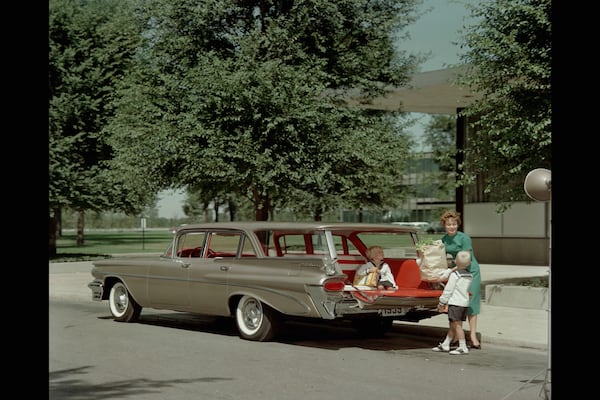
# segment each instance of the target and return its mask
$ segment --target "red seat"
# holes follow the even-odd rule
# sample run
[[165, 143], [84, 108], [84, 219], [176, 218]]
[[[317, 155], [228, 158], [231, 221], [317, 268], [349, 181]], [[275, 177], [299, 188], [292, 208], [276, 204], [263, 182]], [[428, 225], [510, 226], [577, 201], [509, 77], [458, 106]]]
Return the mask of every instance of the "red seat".
[[418, 264], [417, 266], [416, 260], [409, 259], [411, 260], [403, 260], [397, 268], [397, 270], [394, 275], [397, 286], [402, 289], [407, 288], [419, 288], [421, 284], [421, 274]]
[[[414, 259], [386, 259], [391, 268], [395, 278], [396, 284], [398, 288], [394, 290], [386, 289], [380, 291], [386, 296], [397, 297], [438, 297], [442, 294], [442, 290], [432, 288], [429, 282], [422, 281], [420, 268]], [[352, 284], [355, 274], [355, 270], [342, 270], [348, 277], [346, 284]], [[367, 291], [370, 293], [379, 291], [376, 287]]]

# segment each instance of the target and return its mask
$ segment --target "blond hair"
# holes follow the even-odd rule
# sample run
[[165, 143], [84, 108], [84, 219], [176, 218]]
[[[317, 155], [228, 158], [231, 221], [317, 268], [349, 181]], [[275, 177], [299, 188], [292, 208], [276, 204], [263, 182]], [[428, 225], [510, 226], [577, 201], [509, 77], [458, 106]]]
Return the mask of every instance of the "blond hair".
[[465, 269], [470, 265], [471, 261], [471, 255], [469, 251], [462, 250], [457, 253], [455, 260], [456, 267], [459, 269]]
[[366, 251], [366, 255], [368, 259], [371, 259], [375, 254], [380, 253], [383, 255], [383, 247], [378, 245], [374, 245], [369, 247], [368, 247]]

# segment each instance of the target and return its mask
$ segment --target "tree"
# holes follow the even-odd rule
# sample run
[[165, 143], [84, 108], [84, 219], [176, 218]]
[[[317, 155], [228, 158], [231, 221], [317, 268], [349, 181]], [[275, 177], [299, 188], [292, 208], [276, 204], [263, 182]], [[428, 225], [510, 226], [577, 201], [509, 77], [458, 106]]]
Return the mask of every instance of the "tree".
[[[344, 101], [350, 90], [359, 90], [365, 101], [385, 93], [387, 85], [400, 86], [406, 83], [417, 58], [396, 53], [394, 49], [395, 34], [415, 19], [412, 14], [418, 1], [371, 1], [341, 0], [272, 1], [156, 0], [147, 2], [145, 43], [138, 68], [124, 80], [117, 106], [118, 113], [106, 130], [115, 154], [109, 165], [130, 183], [141, 182], [157, 190], [176, 187], [199, 188], [217, 187], [249, 198], [253, 202], [256, 220], [267, 220], [273, 204], [285, 205], [298, 198], [310, 206], [315, 219], [320, 218], [323, 208], [341, 203], [379, 206], [391, 202], [391, 189], [401, 176], [408, 147], [387, 113], [348, 107]], [[387, 184], [374, 187], [381, 180]]]
[[425, 129], [425, 144], [432, 149], [433, 158], [438, 168], [438, 170], [425, 176], [425, 183], [434, 184], [436, 188], [429, 197], [435, 197], [440, 199], [453, 198], [455, 194], [456, 166], [456, 157], [457, 153], [456, 142], [456, 120], [455, 116], [445, 115], [433, 115]]
[[474, 129], [474, 133], [466, 138], [465, 164], [458, 167], [462, 168], [461, 184], [467, 186], [475, 183], [482, 188], [483, 196], [478, 196], [479, 191], [470, 194], [474, 201], [502, 201], [501, 208], [514, 201], [528, 200], [523, 191], [523, 181], [529, 171], [536, 168], [551, 168], [551, 113], [551, 0], [494, 0], [470, 6], [472, 16], [478, 23], [465, 29], [462, 46], [467, 49], [460, 59], [470, 67], [460, 80], [484, 96], [463, 111]]
[[49, 221], [50, 233], [49, 254], [56, 254], [55, 236], [52, 234], [60, 208], [69, 207], [79, 211], [78, 244], [83, 244], [83, 211], [124, 207], [122, 186], [108, 175], [103, 162], [111, 158], [111, 150], [101, 132], [113, 112], [111, 105], [115, 83], [119, 81], [129, 66], [140, 37], [130, 9], [131, 2], [115, 0], [51, 0], [49, 19]]

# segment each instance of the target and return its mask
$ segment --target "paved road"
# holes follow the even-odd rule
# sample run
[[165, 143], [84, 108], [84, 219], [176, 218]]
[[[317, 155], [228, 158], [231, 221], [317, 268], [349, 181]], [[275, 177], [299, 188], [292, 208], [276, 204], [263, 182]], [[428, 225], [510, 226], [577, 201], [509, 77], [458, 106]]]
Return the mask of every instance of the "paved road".
[[540, 398], [546, 365], [545, 352], [533, 349], [513, 348], [491, 344], [466, 356], [431, 352], [431, 337], [407, 334], [400, 326], [395, 326], [382, 338], [361, 338], [349, 325], [300, 322], [287, 323], [277, 341], [265, 343], [240, 340], [234, 322], [227, 324], [209, 317], [161, 310], [145, 310], [136, 324], [112, 322], [107, 305], [99, 302], [49, 299], [49, 398], [55, 400], [91, 400], [102, 399], [157, 400], [237, 399], [252, 400], [277, 399], [360, 400], [373, 399], [432, 400], [448, 399], [475, 400], [526, 400]]

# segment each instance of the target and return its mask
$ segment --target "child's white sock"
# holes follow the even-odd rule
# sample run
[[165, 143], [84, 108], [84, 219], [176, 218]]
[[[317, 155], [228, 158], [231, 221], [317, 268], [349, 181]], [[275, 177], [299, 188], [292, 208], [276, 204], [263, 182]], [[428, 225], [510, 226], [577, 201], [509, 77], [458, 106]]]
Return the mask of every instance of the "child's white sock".
[[467, 339], [461, 339], [463, 340], [459, 340], [459, 348], [466, 349], [467, 349], [466, 340]]
[[441, 344], [444, 348], [448, 348], [450, 346], [451, 340], [449, 336], [447, 335], [443, 342]]

